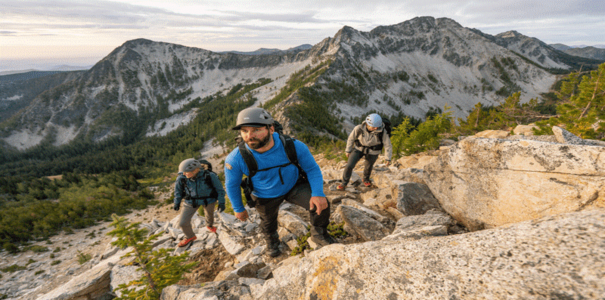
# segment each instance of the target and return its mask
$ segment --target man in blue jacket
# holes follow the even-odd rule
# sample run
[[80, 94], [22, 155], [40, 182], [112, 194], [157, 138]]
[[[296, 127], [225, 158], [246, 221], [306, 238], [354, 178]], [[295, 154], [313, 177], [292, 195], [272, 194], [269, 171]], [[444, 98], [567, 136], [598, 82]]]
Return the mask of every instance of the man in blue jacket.
[[182, 199], [185, 199], [179, 225], [183, 230], [186, 238], [177, 245], [182, 248], [197, 239], [191, 225], [191, 219], [200, 206], [204, 207], [207, 229], [215, 234], [216, 229], [213, 225], [214, 221], [214, 210], [216, 202], [218, 201], [218, 210], [222, 212], [225, 208], [225, 192], [221, 183], [217, 175], [209, 170], [202, 169], [200, 162], [192, 158], [181, 161], [179, 168], [179, 174], [175, 183], [174, 200], [174, 210], [178, 211], [181, 205]]
[[[253, 189], [252, 198], [256, 203], [256, 207], [261, 219], [261, 230], [267, 243], [267, 252], [272, 258], [280, 255], [277, 218], [280, 204], [285, 200], [289, 202], [300, 206], [310, 211], [311, 223], [311, 240], [320, 246], [324, 246], [334, 242], [327, 232], [330, 215], [329, 203], [325, 197], [323, 190], [323, 180], [321, 171], [306, 145], [298, 140], [293, 141], [299, 165], [306, 174], [306, 179], [300, 174], [297, 166], [290, 162], [283, 144], [273, 126], [273, 119], [268, 112], [261, 108], [256, 107], [243, 110], [239, 113], [236, 125], [233, 129], [239, 131], [247, 150], [251, 152], [258, 166], [258, 171], [251, 179]], [[247, 177], [250, 173], [238, 146], [228, 156], [225, 162], [226, 190], [237, 218], [243, 221], [247, 220], [249, 214], [243, 206], [240, 188], [243, 174]]]

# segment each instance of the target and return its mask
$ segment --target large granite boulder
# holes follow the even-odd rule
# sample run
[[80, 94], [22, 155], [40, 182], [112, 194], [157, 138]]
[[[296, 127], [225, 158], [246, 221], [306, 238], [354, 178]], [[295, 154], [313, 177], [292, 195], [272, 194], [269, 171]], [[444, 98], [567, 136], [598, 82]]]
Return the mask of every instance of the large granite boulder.
[[69, 281], [63, 285], [48, 293], [37, 298], [39, 300], [55, 300], [90, 299], [110, 299], [106, 297], [110, 291], [111, 273], [113, 266], [113, 262], [104, 262], [83, 273]]
[[536, 221], [527, 221], [509, 226], [464, 234], [426, 238], [415, 240], [378, 241], [349, 245], [332, 245], [309, 253], [304, 257], [296, 256], [282, 262], [281, 266], [273, 270], [274, 278], [267, 280], [263, 286], [250, 287], [254, 299], [601, 299], [605, 293], [605, 209], [595, 209], [549, 217]]
[[513, 141], [509, 140], [477, 138], [470, 137], [458, 142], [440, 155], [437, 160], [425, 167], [425, 182], [446, 212], [469, 229], [474, 230], [499, 226], [561, 213], [581, 210], [590, 207], [605, 207], [605, 147], [562, 144], [525, 140]]

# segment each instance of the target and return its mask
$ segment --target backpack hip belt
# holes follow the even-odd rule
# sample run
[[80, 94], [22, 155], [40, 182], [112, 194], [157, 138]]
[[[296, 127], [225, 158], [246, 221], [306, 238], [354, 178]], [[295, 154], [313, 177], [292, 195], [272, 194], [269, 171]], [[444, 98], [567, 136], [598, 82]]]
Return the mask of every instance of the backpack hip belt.
[[378, 151], [383, 149], [383, 143], [372, 146], [363, 146], [359, 140], [355, 140], [354, 144], [356, 145], [354, 146], [361, 147], [362, 149], [362, 153], [367, 154], [368, 154], [370, 150]]

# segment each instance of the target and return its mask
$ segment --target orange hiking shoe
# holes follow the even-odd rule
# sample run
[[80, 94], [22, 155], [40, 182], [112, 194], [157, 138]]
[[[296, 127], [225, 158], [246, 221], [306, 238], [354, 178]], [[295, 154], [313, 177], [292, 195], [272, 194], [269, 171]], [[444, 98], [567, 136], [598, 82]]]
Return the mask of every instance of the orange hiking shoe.
[[345, 190], [346, 189], [346, 185], [343, 185], [341, 184], [337, 186], [337, 190]]
[[196, 235], [191, 238], [187, 239], [181, 241], [178, 245], [178, 247], [184, 247], [188, 245], [190, 243], [197, 239]]
[[207, 227], [209, 226], [206, 227], [210, 232], [215, 233], [216, 233], [217, 228], [215, 227]]
[[364, 185], [367, 187], [369, 187], [373, 184], [369, 181], [364, 181]]

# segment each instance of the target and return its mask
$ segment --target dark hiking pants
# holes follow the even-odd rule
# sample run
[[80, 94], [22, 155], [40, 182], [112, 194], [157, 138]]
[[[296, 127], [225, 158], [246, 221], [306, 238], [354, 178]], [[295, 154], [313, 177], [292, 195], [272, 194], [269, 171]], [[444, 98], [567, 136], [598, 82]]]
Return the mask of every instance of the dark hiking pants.
[[310, 213], [310, 218], [312, 226], [311, 231], [312, 235], [323, 234], [327, 231], [327, 226], [329, 225], [330, 211], [330, 205], [328, 201], [328, 207], [322, 211], [319, 216], [315, 211], [310, 211], [311, 188], [309, 183], [304, 180], [299, 180], [295, 186], [285, 195], [275, 198], [258, 198], [253, 195], [252, 196], [257, 202], [256, 208], [261, 218], [260, 229], [264, 236], [268, 237], [272, 234], [277, 232], [278, 224], [278, 218], [279, 206], [284, 200], [288, 202], [302, 207], [311, 212]]
[[350, 154], [348, 158], [347, 165], [346, 165], [343, 173], [342, 184], [344, 185], [348, 184], [352, 174], [354, 168], [361, 158], [365, 156], [364, 168], [363, 175], [363, 181], [370, 181], [370, 177], [374, 164], [378, 158], [379, 155], [363, 154], [360, 150], [354, 149]]

